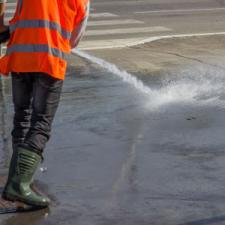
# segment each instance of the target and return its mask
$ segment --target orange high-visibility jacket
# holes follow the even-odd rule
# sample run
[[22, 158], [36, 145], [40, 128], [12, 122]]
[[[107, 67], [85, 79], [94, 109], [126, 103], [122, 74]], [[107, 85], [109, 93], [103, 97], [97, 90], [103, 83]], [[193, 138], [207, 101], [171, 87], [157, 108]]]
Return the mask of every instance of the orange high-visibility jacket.
[[70, 38], [73, 31], [77, 24], [81, 22], [84, 18], [88, 0], [18, 0], [16, 12], [13, 18], [10, 22], [10, 28], [11, 36], [7, 48], [6, 55], [0, 59], [0, 73], [7, 76], [9, 72], [43, 72], [48, 74], [55, 78], [64, 79], [67, 65], [66, 59], [71, 50], [70, 43]]

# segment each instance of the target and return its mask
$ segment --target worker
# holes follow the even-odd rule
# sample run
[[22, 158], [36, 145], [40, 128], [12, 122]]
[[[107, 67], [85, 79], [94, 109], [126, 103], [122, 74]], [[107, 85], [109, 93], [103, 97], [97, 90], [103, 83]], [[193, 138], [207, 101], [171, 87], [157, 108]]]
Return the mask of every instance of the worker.
[[75, 48], [78, 44], [84, 32], [89, 12], [89, 0], [18, 0], [16, 11], [13, 18], [9, 21], [9, 27], [4, 25], [3, 20], [5, 5], [4, 0], [0, 0], [0, 41], [4, 42], [7, 37], [8, 27], [10, 31], [10, 37], [7, 46], [6, 54], [0, 60], [0, 73], [4, 75], [11, 73], [12, 83], [12, 94], [14, 106], [14, 114], [12, 136], [12, 146], [13, 152], [9, 168], [8, 178], [2, 194], [3, 199], [11, 201], [20, 201], [33, 207], [44, 208], [49, 206], [50, 202], [48, 197], [33, 190], [32, 187], [33, 176], [43, 158], [43, 153], [46, 144], [50, 137], [51, 127], [59, 102], [67, 65], [66, 58], [70, 54], [71, 48]]

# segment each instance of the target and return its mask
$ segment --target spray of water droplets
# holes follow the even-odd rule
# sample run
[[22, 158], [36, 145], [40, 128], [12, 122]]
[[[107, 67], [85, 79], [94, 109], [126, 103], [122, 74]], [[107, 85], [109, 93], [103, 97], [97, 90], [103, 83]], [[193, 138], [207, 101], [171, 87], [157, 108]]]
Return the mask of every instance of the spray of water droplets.
[[191, 67], [187, 69], [182, 71], [178, 74], [162, 81], [162, 85], [157, 89], [153, 89], [145, 84], [134, 75], [131, 74], [124, 70], [119, 69], [117, 66], [104, 60], [91, 55], [82, 51], [77, 50], [73, 50], [73, 52], [81, 57], [91, 61], [92, 62], [97, 64], [101, 67], [114, 74], [120, 77], [124, 82], [128, 83], [144, 95], [147, 96], [148, 102], [151, 109], [155, 109], [165, 105], [177, 103], [180, 104], [210, 105], [225, 107], [225, 71], [213, 68], [208, 68], [207, 66], [195, 68]]

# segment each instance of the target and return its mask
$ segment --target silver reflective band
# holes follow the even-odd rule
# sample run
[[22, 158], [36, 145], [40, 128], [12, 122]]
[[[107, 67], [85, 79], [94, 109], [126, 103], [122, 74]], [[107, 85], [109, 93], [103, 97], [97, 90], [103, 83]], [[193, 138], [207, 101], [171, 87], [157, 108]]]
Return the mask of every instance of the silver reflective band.
[[9, 54], [17, 52], [24, 53], [47, 53], [52, 55], [56, 57], [62, 58], [62, 59], [66, 60], [69, 54], [61, 51], [60, 50], [56, 48], [52, 48], [47, 45], [43, 44], [15, 44], [11, 46], [7, 49], [6, 55], [11, 55]]
[[17, 28], [47, 28], [51, 30], [57, 30], [64, 38], [69, 39], [70, 39], [72, 33], [64, 29], [62, 29], [60, 25], [54, 22], [46, 20], [21, 20], [11, 25], [10, 26], [10, 32], [14, 32]]

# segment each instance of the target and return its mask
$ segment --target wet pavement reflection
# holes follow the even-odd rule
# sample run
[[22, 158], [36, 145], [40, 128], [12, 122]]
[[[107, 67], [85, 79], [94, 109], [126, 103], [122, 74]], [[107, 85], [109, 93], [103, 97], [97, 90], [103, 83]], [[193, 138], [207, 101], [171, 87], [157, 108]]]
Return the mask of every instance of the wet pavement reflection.
[[[94, 65], [84, 66], [76, 65], [75, 69], [70, 67], [64, 87], [60, 105], [54, 123], [52, 137], [45, 151], [45, 160], [37, 174], [36, 181], [43, 190], [49, 194], [53, 201], [52, 206], [47, 210], [23, 214], [1, 215], [0, 224], [5, 225], [22, 225], [28, 223], [34, 225], [65, 224], [72, 225], [76, 224], [83, 225], [119, 225], [180, 224], [184, 225], [225, 223], [225, 162], [225, 140], [224, 135], [225, 131], [224, 108], [219, 105], [201, 105], [189, 103], [173, 102], [153, 111], [147, 97], [114, 75]], [[10, 149], [10, 135], [12, 112], [12, 106], [10, 98], [10, 80], [5, 80], [5, 96], [0, 95], [1, 101], [1, 140], [0, 144], [1, 170], [5, 171]], [[2, 131], [4, 125], [7, 135]], [[147, 84], [151, 85], [151, 76]]]

